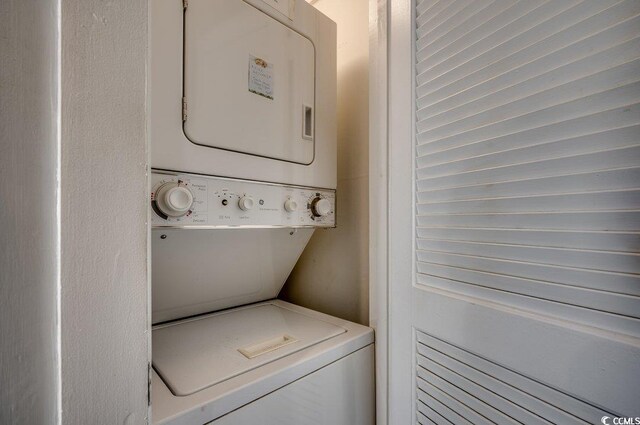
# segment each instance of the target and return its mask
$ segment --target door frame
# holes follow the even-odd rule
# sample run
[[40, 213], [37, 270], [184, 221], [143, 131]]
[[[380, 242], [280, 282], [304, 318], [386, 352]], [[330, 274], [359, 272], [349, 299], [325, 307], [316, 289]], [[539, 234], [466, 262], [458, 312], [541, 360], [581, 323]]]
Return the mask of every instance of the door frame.
[[401, 333], [389, 333], [390, 326], [397, 322], [410, 323], [411, 291], [397, 291], [403, 285], [392, 285], [398, 280], [414, 282], [415, 273], [413, 224], [414, 220], [414, 126], [413, 71], [414, 31], [413, 0], [369, 0], [370, 49], [369, 53], [370, 77], [370, 140], [369, 153], [370, 261], [370, 325], [376, 329], [376, 411], [377, 425], [413, 423], [415, 407], [412, 380], [414, 364], [393, 363], [397, 355], [406, 354], [412, 350], [413, 336], [411, 329]]

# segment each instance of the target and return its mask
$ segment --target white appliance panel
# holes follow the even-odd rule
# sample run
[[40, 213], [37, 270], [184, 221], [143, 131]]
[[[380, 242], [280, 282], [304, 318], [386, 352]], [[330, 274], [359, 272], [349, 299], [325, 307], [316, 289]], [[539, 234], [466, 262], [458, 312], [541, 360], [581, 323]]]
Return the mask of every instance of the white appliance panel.
[[207, 316], [159, 327], [153, 330], [153, 366], [176, 396], [186, 396], [308, 347], [345, 332], [341, 327], [303, 315], [273, 304], [261, 305], [221, 312]]
[[[284, 227], [335, 227], [335, 191], [270, 184], [241, 180], [173, 173], [161, 173], [153, 172], [152, 177], [152, 185], [151, 202], [153, 209], [151, 221], [153, 227], [182, 227], [197, 228], [246, 226], [251, 227], [277, 226]], [[157, 195], [166, 184], [176, 184], [189, 193], [192, 199], [191, 207], [182, 215], [173, 217], [165, 215], [157, 206]], [[320, 200], [327, 206], [326, 210], [317, 212]]]
[[191, 0], [185, 12], [184, 99], [186, 105], [184, 133], [195, 144], [310, 165], [314, 157], [313, 126], [313, 112], [315, 108], [315, 48], [310, 40], [242, 0]]
[[245, 425], [250, 424], [273, 425], [375, 425], [374, 382], [373, 370], [374, 360], [374, 350], [372, 344], [338, 361], [257, 400], [210, 423], [212, 425]]
[[[151, 164], [157, 170], [178, 171], [329, 189], [336, 188], [336, 25], [303, 0], [288, 5], [292, 20], [263, 0], [189, 0], [186, 10], [178, 0], [152, 0], [150, 4], [149, 112]], [[265, 60], [267, 65], [272, 64], [273, 100], [249, 92], [249, 56]], [[225, 16], [212, 15], [213, 9], [218, 7], [238, 10], [253, 17], [253, 28], [237, 21], [232, 26]], [[230, 47], [221, 47], [219, 39], [226, 39]], [[266, 42], [273, 38], [281, 40], [274, 43]], [[264, 79], [256, 78], [259, 84], [265, 83]], [[309, 126], [302, 125], [308, 117]]]
[[157, 229], [152, 230], [152, 323], [158, 323], [273, 298], [277, 296], [311, 236], [314, 229], [263, 228], [259, 229], [217, 229], [213, 230]]

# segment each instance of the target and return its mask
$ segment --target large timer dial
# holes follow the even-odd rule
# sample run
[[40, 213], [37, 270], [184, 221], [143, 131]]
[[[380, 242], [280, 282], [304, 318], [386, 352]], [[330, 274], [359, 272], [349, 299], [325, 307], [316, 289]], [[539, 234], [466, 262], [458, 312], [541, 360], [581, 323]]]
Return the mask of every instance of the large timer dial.
[[331, 211], [331, 204], [326, 198], [316, 197], [311, 203], [311, 210], [312, 214], [316, 217], [323, 217], [328, 215]]
[[159, 211], [169, 217], [179, 217], [183, 216], [189, 212], [193, 203], [193, 195], [189, 189], [184, 186], [180, 185], [176, 182], [168, 182], [160, 186], [155, 193], [154, 201]]

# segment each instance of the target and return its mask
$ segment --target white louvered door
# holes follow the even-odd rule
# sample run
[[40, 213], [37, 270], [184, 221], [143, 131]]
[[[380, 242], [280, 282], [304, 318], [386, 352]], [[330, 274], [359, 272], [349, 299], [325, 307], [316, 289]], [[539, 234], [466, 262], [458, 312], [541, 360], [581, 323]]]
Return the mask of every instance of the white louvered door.
[[390, 0], [389, 89], [389, 424], [597, 424], [605, 417], [627, 416], [640, 417], [640, 0]]

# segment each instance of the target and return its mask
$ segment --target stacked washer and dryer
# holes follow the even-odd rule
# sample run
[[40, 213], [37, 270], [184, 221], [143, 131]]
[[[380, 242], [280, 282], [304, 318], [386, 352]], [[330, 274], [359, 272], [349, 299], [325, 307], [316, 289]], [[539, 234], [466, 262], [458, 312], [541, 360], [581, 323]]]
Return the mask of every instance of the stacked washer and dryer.
[[152, 418], [154, 424], [298, 424], [367, 425], [374, 424], [373, 333], [369, 328], [275, 299], [315, 229], [336, 226], [336, 25], [303, 0], [150, 0], [149, 116], [152, 175], [151, 211], [152, 241]]

